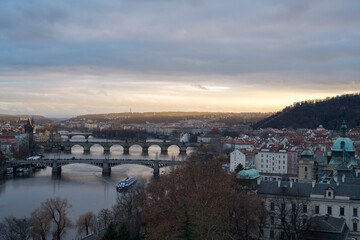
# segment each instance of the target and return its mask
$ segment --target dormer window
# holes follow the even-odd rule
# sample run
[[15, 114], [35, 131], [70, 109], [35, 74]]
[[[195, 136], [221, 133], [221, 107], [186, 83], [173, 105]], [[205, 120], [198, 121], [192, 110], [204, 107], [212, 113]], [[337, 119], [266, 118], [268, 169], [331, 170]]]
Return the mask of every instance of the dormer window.
[[330, 199], [334, 198], [334, 191], [330, 186], [326, 191], [326, 198], [329, 198]]

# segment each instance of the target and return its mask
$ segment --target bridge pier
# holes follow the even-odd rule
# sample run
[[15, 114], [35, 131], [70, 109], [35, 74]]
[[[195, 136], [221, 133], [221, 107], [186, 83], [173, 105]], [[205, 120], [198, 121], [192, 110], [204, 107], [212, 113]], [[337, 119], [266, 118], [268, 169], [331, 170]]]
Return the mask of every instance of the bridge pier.
[[67, 146], [65, 146], [63, 152], [66, 154], [71, 154], [71, 147]]
[[186, 144], [185, 146], [184, 144], [180, 146], [180, 154], [186, 154], [187, 149]]
[[143, 146], [142, 149], [142, 154], [144, 155], [148, 155], [148, 146]]
[[104, 154], [110, 154], [110, 147], [106, 146], [102, 147], [104, 148]]
[[158, 174], [159, 176], [159, 164], [156, 160], [154, 163], [153, 171], [153, 175], [157, 176]]
[[123, 146], [123, 154], [124, 154], [128, 155], [129, 153], [129, 148], [131, 147], [127, 146]]
[[90, 147], [88, 146], [84, 146], [83, 149], [84, 154], [90, 154]]
[[161, 154], [168, 154], [168, 146], [161, 146]]
[[104, 160], [103, 164], [102, 171], [103, 176], [109, 176], [111, 173], [111, 169], [110, 165], [107, 160]]
[[57, 160], [54, 160], [52, 163], [52, 173], [55, 174], [60, 174], [61, 172], [61, 165], [58, 164]]

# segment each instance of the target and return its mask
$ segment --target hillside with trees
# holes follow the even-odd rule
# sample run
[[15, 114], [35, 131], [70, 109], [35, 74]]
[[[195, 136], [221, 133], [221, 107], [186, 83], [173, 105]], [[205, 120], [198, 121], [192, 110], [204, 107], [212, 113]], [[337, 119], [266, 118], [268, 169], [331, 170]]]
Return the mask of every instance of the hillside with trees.
[[142, 113], [138, 112], [128, 112], [124, 113], [119, 113], [97, 114], [80, 115], [69, 120], [89, 120], [102, 122], [107, 121], [115, 121], [126, 124], [135, 123], [139, 124], [143, 124], [147, 122], [154, 123], [165, 123], [163, 122], [172, 123], [181, 121], [192, 120], [205, 120], [220, 121], [225, 123], [229, 125], [236, 124], [249, 124], [258, 122], [260, 120], [270, 116], [271, 113], [250, 112], [240, 113], [216, 112], [146, 112]]
[[268, 127], [281, 129], [282, 128], [308, 128], [313, 129], [322, 124], [326, 129], [339, 130], [343, 120], [345, 120], [349, 128], [360, 127], [360, 93], [356, 94], [348, 94], [320, 100], [309, 100], [295, 103], [292, 105], [285, 108], [281, 111], [274, 114], [273, 115], [258, 122], [252, 127], [257, 128], [266, 128]]

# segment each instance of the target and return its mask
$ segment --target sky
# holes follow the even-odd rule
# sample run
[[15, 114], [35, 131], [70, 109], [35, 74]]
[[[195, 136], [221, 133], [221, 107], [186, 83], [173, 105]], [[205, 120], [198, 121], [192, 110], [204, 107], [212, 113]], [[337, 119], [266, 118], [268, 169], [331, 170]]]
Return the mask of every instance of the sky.
[[360, 1], [356, 0], [302, 0], [261, 0], [253, 1], [231, 0], [64, 0], [0, 0], [0, 114], [39, 114], [47, 116], [72, 116], [81, 114], [127, 112], [131, 108], [133, 112], [166, 111], [262, 112], [277, 111], [297, 101], [323, 98], [360, 91]]

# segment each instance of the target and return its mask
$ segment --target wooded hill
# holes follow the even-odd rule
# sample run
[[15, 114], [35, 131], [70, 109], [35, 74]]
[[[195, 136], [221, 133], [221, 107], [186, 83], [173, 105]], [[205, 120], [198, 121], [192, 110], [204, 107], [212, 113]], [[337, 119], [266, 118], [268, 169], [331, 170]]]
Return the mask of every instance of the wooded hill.
[[148, 122], [157, 123], [162, 123], [166, 122], [168, 123], [177, 122], [183, 120], [197, 120], [212, 119], [215, 121], [223, 122], [230, 125], [232, 124], [255, 123], [264, 118], [270, 116], [270, 113], [261, 113], [257, 112], [253, 113], [235, 113], [213, 112], [145, 112], [143, 113], [136, 112], [132, 113], [120, 113], [98, 114], [81, 115], [69, 120], [81, 120], [106, 121], [116, 120], [118, 122], [125, 123], [144, 123]]
[[360, 93], [355, 94], [348, 94], [320, 100], [311, 100], [294, 103], [294, 104], [285, 108], [281, 111], [274, 114], [269, 117], [259, 121], [252, 127], [257, 128], [266, 128], [268, 127], [281, 129], [282, 128], [306, 128], [313, 129], [322, 124], [326, 129], [335, 130], [339, 130], [342, 122], [344, 119], [346, 121], [348, 128], [360, 127]]

